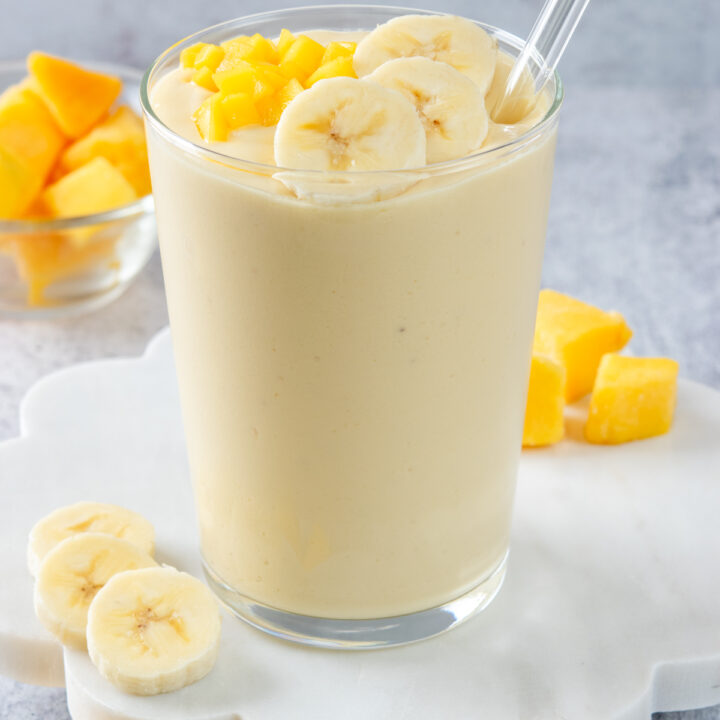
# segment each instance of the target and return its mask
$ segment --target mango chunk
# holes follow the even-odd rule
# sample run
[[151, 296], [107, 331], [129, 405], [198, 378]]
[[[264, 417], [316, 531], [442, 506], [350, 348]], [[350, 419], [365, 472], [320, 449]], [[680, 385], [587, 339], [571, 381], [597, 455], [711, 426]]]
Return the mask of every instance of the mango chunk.
[[223, 95], [216, 93], [205, 100], [193, 114], [193, 120], [202, 138], [208, 142], [221, 142], [227, 139], [229, 129], [222, 105]]
[[106, 114], [120, 93], [122, 86], [120, 78], [88, 70], [66, 60], [38, 52], [31, 52], [26, 63], [33, 82], [33, 87], [45, 103], [62, 131], [71, 138], [77, 138], [84, 134]]
[[73, 217], [106, 211], [130, 203], [137, 199], [136, 192], [120, 171], [113, 166], [106, 158], [99, 156], [73, 171], [45, 189], [42, 196], [43, 202], [55, 217]]
[[282, 60], [289, 47], [293, 44], [296, 38], [288, 29], [282, 29], [276, 45], [279, 58]]
[[200, 48], [195, 57], [193, 67], [198, 70], [206, 68], [213, 73], [225, 57], [224, 51], [218, 46], [211, 44], [207, 44]]
[[321, 79], [327, 79], [340, 76], [356, 78], [357, 76], [354, 70], [352, 57], [342, 56], [333, 59], [323, 64], [309, 76], [305, 84], [306, 89], [310, 87]]
[[615, 312], [606, 312], [564, 294], [551, 290], [541, 290], [539, 298], [533, 352], [550, 357], [563, 366], [566, 372], [566, 402], [573, 402], [591, 391], [599, 363], [604, 354], [621, 350], [633, 335], [622, 315]]
[[38, 194], [41, 186], [38, 177], [28, 165], [11, 153], [5, 150], [0, 145], [0, 219], [8, 219], [17, 218], [24, 214], [33, 202], [33, 198]]
[[[4, 217], [20, 217], [40, 191], [66, 141], [46, 107], [37, 95], [24, 85], [10, 87], [0, 98], [0, 147], [3, 151], [3, 194], [8, 196], [2, 199]], [[7, 185], [12, 180], [19, 185], [13, 188]]]
[[280, 64], [281, 68], [292, 68], [293, 72], [299, 72], [300, 76], [292, 74], [293, 76], [302, 81], [308, 78], [319, 66], [326, 49], [320, 44], [305, 35], [300, 35], [287, 50], [284, 55]]
[[277, 124], [286, 106], [298, 95], [304, 90], [299, 81], [293, 78], [279, 91], [275, 95], [268, 99], [257, 103], [262, 125], [267, 126], [271, 126]]
[[356, 50], [357, 44], [353, 42], [344, 42], [331, 41], [327, 46], [324, 54], [321, 60], [321, 66], [339, 57], [348, 57], [352, 58]]
[[222, 99], [221, 103], [226, 123], [230, 129], [235, 129], [242, 126], [252, 124], [256, 124], [260, 122], [260, 117], [252, 97], [245, 93], [238, 93], [226, 96]]
[[671, 427], [676, 398], [678, 363], [672, 359], [630, 357], [607, 353], [601, 360], [591, 398], [589, 414], [585, 429], [585, 437], [590, 443], [605, 444], [616, 444], [650, 437], [666, 433]]
[[523, 434], [523, 447], [540, 447], [559, 442], [564, 436], [564, 418], [566, 373], [564, 367], [547, 356], [533, 354], [532, 359]]

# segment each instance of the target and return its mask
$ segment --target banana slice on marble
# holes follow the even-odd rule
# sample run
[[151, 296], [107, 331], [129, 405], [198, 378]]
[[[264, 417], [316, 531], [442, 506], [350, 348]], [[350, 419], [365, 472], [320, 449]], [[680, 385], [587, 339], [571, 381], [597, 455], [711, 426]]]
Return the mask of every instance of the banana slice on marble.
[[46, 554], [38, 569], [34, 593], [35, 612], [41, 623], [65, 645], [78, 649], [86, 648], [86, 631], [88, 610], [94, 597], [110, 578], [121, 571], [154, 566], [155, 562], [151, 556], [131, 543], [106, 534], [86, 532], [67, 538]]
[[137, 695], [152, 695], [173, 691], [197, 681], [211, 670], [217, 658], [221, 624], [218, 603], [208, 588], [198, 579], [169, 567], [159, 567], [129, 571], [116, 575], [100, 590], [91, 605], [88, 618], [87, 641], [90, 658], [104, 677], [125, 692]]
[[354, 68], [358, 77], [365, 77], [386, 62], [401, 57], [421, 56], [449, 64], [475, 82], [483, 95], [488, 90], [494, 74], [497, 55], [497, 41], [476, 24], [464, 18], [447, 15], [405, 15], [393, 19], [379, 26], [360, 41], [354, 55]]
[[109, 504], [93, 502], [79, 502], [79, 503], [57, 509], [40, 520], [32, 529], [29, 536], [28, 551], [28, 564], [31, 575], [35, 576], [45, 555], [63, 540], [77, 534], [87, 532], [98, 532], [114, 536], [132, 543], [149, 555], [154, 553], [154, 530], [152, 524], [139, 514], [121, 507]]
[[450, 65], [423, 57], [409, 57], [387, 61], [365, 78], [403, 94], [415, 107], [425, 129], [427, 148], [427, 163], [434, 163], [463, 157], [480, 147], [488, 131], [488, 118], [483, 95], [474, 82]]
[[279, 167], [303, 170], [344, 171], [363, 171], [405, 169], [423, 166], [426, 162], [426, 142], [424, 130], [413, 105], [399, 93], [387, 89], [375, 83], [344, 77], [320, 80], [310, 88], [293, 99], [286, 107], [277, 125], [274, 143], [275, 159]]

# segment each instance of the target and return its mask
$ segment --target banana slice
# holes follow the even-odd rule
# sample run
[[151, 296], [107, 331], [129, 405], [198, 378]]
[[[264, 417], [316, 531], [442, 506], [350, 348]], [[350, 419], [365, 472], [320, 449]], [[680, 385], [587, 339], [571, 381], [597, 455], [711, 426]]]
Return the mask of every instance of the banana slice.
[[42, 624], [59, 639], [62, 644], [79, 649], [86, 648], [86, 630], [88, 609], [97, 592], [114, 575], [125, 570], [155, 566], [155, 561], [146, 553], [127, 541], [100, 533], [83, 533], [64, 540], [46, 555], [40, 566], [37, 574], [34, 597], [35, 612]]
[[383, 64], [366, 78], [389, 89], [398, 91], [414, 104], [425, 129], [427, 145], [427, 163], [433, 163], [463, 157], [481, 145], [488, 131], [488, 118], [483, 95], [473, 81], [448, 64], [421, 57], [409, 57], [392, 60]]
[[370, 82], [344, 77], [339, 77], [320, 81], [294, 98], [285, 109], [276, 128], [274, 151], [276, 163], [281, 167], [303, 170], [344, 171], [349, 170], [362, 171], [404, 169], [422, 166], [426, 164], [426, 142], [424, 130], [413, 105], [400, 94]]
[[447, 15], [405, 15], [393, 19], [379, 26], [360, 41], [354, 55], [354, 68], [358, 77], [364, 77], [386, 62], [401, 57], [422, 56], [451, 65], [474, 81], [484, 95], [489, 87], [495, 70], [497, 51], [497, 41], [474, 23], [464, 18]]
[[143, 516], [124, 508], [108, 504], [89, 502], [81, 502], [76, 504], [57, 509], [39, 521], [30, 532], [28, 548], [28, 564], [31, 575], [35, 576], [43, 559], [48, 552], [64, 539], [83, 532], [99, 532], [114, 536], [132, 543], [151, 556], [154, 550], [154, 528]]
[[87, 637], [90, 658], [105, 678], [124, 691], [136, 695], [153, 695], [176, 690], [202, 678], [213, 668], [218, 652], [221, 623], [217, 601], [208, 588], [196, 578], [168, 566], [124, 572], [112, 578], [95, 597], [89, 611]]

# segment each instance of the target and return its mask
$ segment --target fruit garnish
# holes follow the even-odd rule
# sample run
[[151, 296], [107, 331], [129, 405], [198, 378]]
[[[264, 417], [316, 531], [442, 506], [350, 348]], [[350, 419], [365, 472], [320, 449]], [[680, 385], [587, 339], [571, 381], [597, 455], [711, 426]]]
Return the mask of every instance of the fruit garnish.
[[[488, 133], [488, 118], [483, 95], [473, 81], [450, 65], [423, 57], [409, 57], [388, 61], [379, 67], [365, 79], [401, 93], [414, 105], [425, 129], [427, 142], [427, 163], [433, 163], [463, 157], [479, 147]], [[332, 62], [342, 62], [342, 58]]]
[[131, 543], [113, 536], [99, 533], [82, 533], [64, 540], [47, 553], [39, 566], [36, 578], [34, 597], [35, 612], [39, 620], [64, 645], [79, 649], [86, 648], [86, 630], [89, 607], [99, 589], [114, 575], [122, 571], [152, 566], [156, 564], [152, 557]]
[[193, 119], [200, 135], [207, 142], [225, 141], [233, 130], [250, 125], [272, 126], [277, 124], [286, 106], [304, 90], [311, 87], [320, 80], [338, 77], [357, 77], [352, 64], [356, 44], [351, 42], [330, 42], [326, 47], [305, 35], [296, 36], [284, 29], [276, 42], [260, 35], [241, 36], [218, 45], [199, 43], [184, 49], [181, 54], [180, 65], [188, 71], [187, 79], [212, 93], [194, 112]]
[[566, 388], [566, 401], [572, 402], [589, 393], [592, 389], [598, 366], [604, 353], [621, 351], [633, 334], [620, 313], [607, 312], [555, 291], [547, 289], [541, 291], [539, 297], [533, 351], [548, 356], [565, 367], [567, 375]]
[[552, 444], [561, 440], [564, 435], [565, 381], [565, 369], [552, 359], [542, 355], [532, 354], [529, 385], [523, 432], [522, 447], [539, 447]]
[[198, 579], [169, 567], [153, 567], [118, 573], [99, 590], [88, 611], [87, 644], [90, 657], [102, 676], [125, 692], [145, 696], [174, 691], [197, 681], [206, 675], [214, 666], [218, 653], [221, 625], [218, 603], [209, 589]]
[[675, 404], [678, 367], [677, 361], [665, 358], [628, 357], [615, 354], [607, 354], [602, 358], [591, 397], [588, 419], [585, 428], [585, 437], [590, 443], [614, 444], [647, 438], [666, 433], [671, 427]]
[[467, 76], [476, 84], [483, 95], [487, 92], [494, 74], [497, 58], [497, 42], [479, 26], [467, 19], [448, 15], [405, 15], [393, 19], [379, 26], [360, 41], [354, 55], [354, 66], [359, 78], [368, 75], [385, 63], [396, 58], [420, 56], [448, 64]]
[[275, 159], [280, 166], [302, 170], [372, 170], [413, 168], [424, 165], [426, 145], [425, 132], [413, 105], [400, 94], [375, 83], [349, 78], [333, 78], [317, 84], [294, 99], [281, 116], [275, 135]]

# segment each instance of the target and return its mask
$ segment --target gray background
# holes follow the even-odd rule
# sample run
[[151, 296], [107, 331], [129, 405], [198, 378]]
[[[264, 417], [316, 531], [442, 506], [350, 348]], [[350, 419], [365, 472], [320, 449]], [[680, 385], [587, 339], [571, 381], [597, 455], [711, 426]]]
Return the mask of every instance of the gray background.
[[[631, 345], [636, 354], [669, 355], [681, 361], [681, 375], [720, 388], [720, 13], [718, 0], [593, 0], [561, 65], [567, 94], [562, 117], [543, 283], [604, 307], [622, 310], [636, 332]], [[118, 61], [144, 67], [170, 43], [200, 28], [231, 17], [289, 5], [288, 1], [172, 0], [73, 0], [69, 4], [50, 0], [3, 0], [0, 27], [0, 59], [18, 59], [34, 48], [82, 59]], [[50, 323], [17, 323], [0, 320], [0, 441], [16, 435], [18, 403], [29, 386], [39, 377], [56, 368], [92, 358], [139, 354], [151, 336], [167, 322], [161, 272], [157, 256], [130, 290], [112, 305], [86, 318]], [[414, 0], [414, 5], [471, 16], [526, 36], [542, 0]], [[0, 719], [68, 720], [63, 690], [30, 688], [0, 678]], [[659, 716], [666, 720], [720, 720], [720, 706], [703, 712], [675, 713]]]

